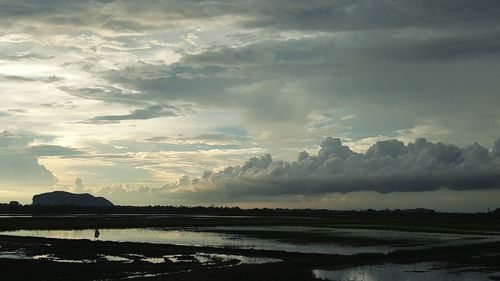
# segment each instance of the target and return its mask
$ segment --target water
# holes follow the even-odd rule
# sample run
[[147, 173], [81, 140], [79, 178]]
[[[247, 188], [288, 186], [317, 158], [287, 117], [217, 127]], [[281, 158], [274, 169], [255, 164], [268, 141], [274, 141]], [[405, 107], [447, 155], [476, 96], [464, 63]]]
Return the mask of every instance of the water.
[[[282, 232], [309, 233], [316, 233], [333, 236], [352, 237], [382, 239], [387, 241], [392, 240], [395, 242], [398, 240], [412, 240], [416, 242], [432, 242], [434, 243], [469, 240], [486, 240], [497, 239], [500, 237], [500, 233], [495, 233], [498, 235], [465, 234], [443, 233], [417, 232], [390, 230], [367, 229], [359, 228], [332, 228], [316, 227], [294, 226], [276, 226], [272, 227], [260, 226], [253, 226], [249, 227], [245, 226], [219, 226], [221, 227], [205, 228], [214, 231], [240, 231], [244, 232], [253, 231]], [[201, 230], [204, 228], [198, 228]]]
[[225, 262], [233, 260], [237, 261], [237, 265], [242, 264], [260, 264], [280, 262], [283, 260], [279, 259], [262, 257], [253, 257], [238, 255], [219, 254], [209, 253], [181, 254], [167, 255], [163, 255], [159, 257], [147, 257], [143, 255], [135, 254], [128, 254], [120, 256], [98, 254], [95, 259], [73, 259], [61, 258], [53, 254], [40, 254], [31, 256], [22, 251], [8, 251], [0, 253], [0, 259], [12, 259], [17, 260], [22, 259], [41, 260], [45, 260], [62, 263], [96, 263], [100, 260], [123, 263], [132, 263], [135, 259], [139, 259], [141, 261], [155, 264], [172, 263], [188, 263], [208, 265], [216, 265], [221, 262]]
[[[361, 253], [387, 253], [395, 249], [406, 248], [396, 243], [391, 245], [392, 240], [396, 242], [399, 240], [414, 241], [412, 248], [433, 246], [437, 244], [456, 245], [498, 240], [498, 236], [431, 233], [426, 233], [380, 230], [350, 229], [336, 229], [287, 226], [289, 227], [224, 227], [190, 228], [177, 229], [167, 228], [142, 228], [120, 229], [101, 229], [99, 240], [108, 241], [131, 242], [141, 242], [190, 246], [228, 248], [270, 250], [305, 253], [316, 253], [349, 255]], [[93, 239], [94, 229], [85, 230], [21, 230], [0, 232], [0, 235], [27, 236], [66, 239]], [[289, 241], [285, 242], [274, 239], [266, 239], [251, 237], [252, 231], [274, 231], [278, 233], [283, 232], [293, 233], [297, 238], [306, 233], [319, 233], [327, 237], [331, 237], [331, 242], [319, 242]], [[387, 242], [376, 246], [361, 246], [335, 242], [336, 237], [382, 238]]]
[[398, 264], [389, 264], [366, 266], [357, 267], [335, 271], [321, 270], [317, 269], [313, 271], [313, 275], [317, 278], [322, 280], [343, 281], [426, 281], [430, 280], [451, 281], [471, 281], [492, 280], [488, 278], [496, 273], [476, 272], [472, 271], [466, 272], [457, 272], [447, 269], [442, 265], [434, 263], [417, 263], [404, 265]]
[[[129, 229], [100, 229], [101, 235], [98, 240], [107, 241], [130, 242], [141, 242], [190, 246], [246, 249], [269, 250], [306, 253], [342, 254], [349, 255], [366, 252], [378, 252], [386, 253], [390, 251], [390, 248], [383, 246], [354, 247], [346, 245], [319, 243], [296, 244], [267, 239], [263, 239], [247, 237], [243, 237], [237, 234], [223, 233], [216, 232], [216, 230], [210, 231], [206, 229], [201, 230], [187, 229], [142, 228], [133, 228]], [[94, 229], [87, 229], [85, 230], [21, 230], [0, 232], [0, 235], [8, 235], [52, 238], [67, 239], [93, 239]]]
[[4, 251], [0, 252], [0, 259], [30, 259], [32, 258], [24, 253], [25, 252], [19, 251]]
[[[100, 229], [101, 234], [99, 241], [139, 242], [224, 248], [274, 250], [292, 252], [338, 254], [348, 255], [367, 252], [386, 253], [397, 249], [433, 247], [437, 245], [460, 245], [499, 240], [499, 235], [457, 234], [433, 233], [362, 229], [340, 229], [292, 226], [263, 227], [255, 226], [227, 226], [223, 227], [172, 228]], [[456, 272], [436, 263], [419, 263], [410, 265], [392, 264], [365, 266], [339, 270], [328, 270], [318, 269], [311, 271], [316, 278], [324, 280], [347, 281], [420, 281], [429, 280], [452, 281], [475, 281], [488, 280], [492, 276], [500, 276], [500, 273], [490, 273], [474, 269], [466, 270], [469, 272]], [[48, 260], [63, 263], [95, 263], [101, 261], [128, 263], [139, 261], [155, 264], [189, 263], [210, 266], [216, 266], [222, 262], [229, 262], [226, 266], [242, 264], [257, 264], [278, 262], [282, 260], [263, 257], [252, 257], [236, 255], [227, 255], [201, 252], [187, 255], [175, 255], [147, 256], [136, 254], [106, 255], [100, 254], [90, 259], [71, 259], [59, 257], [52, 254], [40, 254], [32, 256], [21, 251], [0, 251], [0, 258], [13, 259], [33, 259]], [[0, 232], [0, 235], [28, 236], [65, 239], [93, 239], [94, 229], [83, 230], [21, 230]], [[339, 237], [355, 238], [359, 238], [380, 239], [380, 246], [359, 246], [351, 244], [349, 239], [339, 239]], [[305, 242], [308, 238], [307, 234], [315, 234], [308, 237], [320, 237], [319, 242]], [[286, 242], [277, 240], [284, 234], [289, 237], [296, 238]], [[144, 277], [142, 272], [129, 278]], [[404, 245], [409, 241], [409, 245]]]
[[29, 259], [40, 260], [48, 260], [56, 262], [65, 263], [93, 263], [97, 262], [95, 260], [87, 259], [67, 259], [61, 258], [51, 254], [42, 254], [38, 255], [35, 255], [31, 257], [29, 257]]

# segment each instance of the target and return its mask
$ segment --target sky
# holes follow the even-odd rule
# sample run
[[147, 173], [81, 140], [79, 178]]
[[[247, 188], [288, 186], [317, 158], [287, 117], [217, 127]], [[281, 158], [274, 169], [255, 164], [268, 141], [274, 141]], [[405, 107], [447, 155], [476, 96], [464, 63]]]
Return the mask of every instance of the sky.
[[429, 208], [446, 211], [484, 211], [500, 207], [500, 26], [500, 2], [495, 0], [308, 0], [161, 1], [103, 0], [0, 0], [0, 202], [16, 200], [29, 205], [33, 194], [56, 190], [90, 193], [108, 198], [116, 204], [153, 205], [215, 205], [220, 206], [350, 209]]

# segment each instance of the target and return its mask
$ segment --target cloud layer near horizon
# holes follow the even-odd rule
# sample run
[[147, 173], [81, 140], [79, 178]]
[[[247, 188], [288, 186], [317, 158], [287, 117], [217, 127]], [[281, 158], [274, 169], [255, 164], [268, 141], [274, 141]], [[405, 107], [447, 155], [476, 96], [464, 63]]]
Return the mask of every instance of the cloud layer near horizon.
[[[177, 197], [205, 203], [216, 202], [233, 202], [251, 200], [269, 200], [269, 198], [289, 195], [314, 196], [332, 193], [347, 193], [365, 191], [381, 193], [404, 192], [424, 192], [445, 189], [459, 191], [500, 189], [500, 139], [495, 144], [491, 151], [476, 143], [462, 148], [449, 144], [430, 142], [422, 138], [406, 145], [398, 140], [378, 141], [364, 153], [357, 153], [344, 146], [339, 138], [326, 138], [316, 156], [302, 151], [294, 162], [274, 161], [269, 153], [259, 157], [253, 157], [240, 166], [230, 166], [216, 172], [208, 171], [199, 177], [191, 178], [187, 176], [181, 177], [177, 184], [171, 184], [159, 189], [150, 189], [145, 187], [140, 191], [144, 194], [152, 192], [167, 197]], [[102, 193], [113, 196], [115, 192], [127, 193], [123, 186], [118, 186], [115, 191], [111, 186]]]

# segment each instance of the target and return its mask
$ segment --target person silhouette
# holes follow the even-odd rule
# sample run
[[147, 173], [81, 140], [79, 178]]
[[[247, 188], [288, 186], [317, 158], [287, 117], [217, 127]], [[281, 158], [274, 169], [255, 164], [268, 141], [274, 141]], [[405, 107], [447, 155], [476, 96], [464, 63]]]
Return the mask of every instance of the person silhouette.
[[100, 235], [100, 231], [96, 228], [94, 233], [94, 237], [96, 241], [98, 239]]

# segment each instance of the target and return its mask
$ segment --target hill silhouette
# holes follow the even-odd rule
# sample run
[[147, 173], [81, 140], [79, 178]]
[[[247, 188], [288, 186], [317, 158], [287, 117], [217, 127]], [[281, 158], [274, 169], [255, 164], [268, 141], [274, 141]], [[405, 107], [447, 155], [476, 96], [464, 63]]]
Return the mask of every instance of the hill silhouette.
[[34, 195], [32, 201], [32, 205], [49, 206], [60, 205], [85, 206], [108, 207], [114, 205], [110, 201], [105, 198], [101, 197], [96, 197], [92, 195], [87, 193], [81, 194], [77, 194], [68, 192], [60, 191], [51, 192]]

